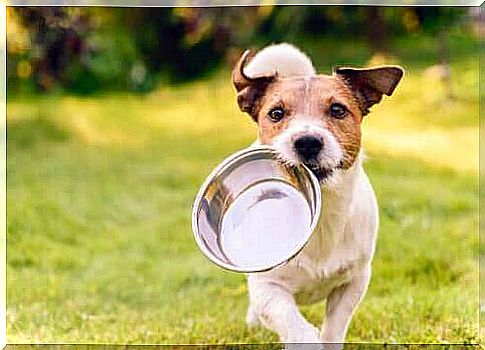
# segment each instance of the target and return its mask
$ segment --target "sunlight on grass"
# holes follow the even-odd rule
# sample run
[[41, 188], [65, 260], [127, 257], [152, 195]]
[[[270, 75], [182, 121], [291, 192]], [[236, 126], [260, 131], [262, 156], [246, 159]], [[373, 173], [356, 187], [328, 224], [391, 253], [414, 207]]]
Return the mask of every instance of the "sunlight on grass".
[[370, 152], [374, 152], [385, 153], [394, 156], [405, 156], [415, 158], [437, 167], [449, 168], [461, 172], [469, 171], [477, 173], [479, 164], [478, 151], [479, 147], [478, 128], [464, 128], [452, 130], [428, 129], [426, 131], [410, 130], [405, 130], [401, 129], [397, 131], [368, 127], [364, 132], [364, 141], [365, 149]]
[[[39, 101], [35, 100], [9, 104], [8, 119], [10, 123], [31, 118], [38, 118], [41, 111], [49, 121], [66, 130], [79, 142], [95, 145], [115, 145], [127, 147], [136, 147], [152, 144], [165, 133], [177, 135], [216, 133], [234, 128], [238, 133], [250, 138], [255, 137], [256, 128], [247, 116], [238, 111], [235, 100], [235, 95], [228, 78], [219, 77], [214, 80], [199, 82], [189, 86], [183, 86], [175, 89], [163, 88], [147, 96], [117, 95], [89, 99], [85, 98], [64, 97], [59, 99]], [[394, 96], [374, 107], [372, 113], [364, 119], [363, 134], [364, 145], [368, 151], [415, 158], [440, 167], [446, 167], [459, 171], [478, 171], [478, 97], [473, 89], [467, 90], [467, 94], [451, 101], [443, 100], [440, 96], [440, 83], [420, 73], [415, 75], [408, 74]], [[472, 88], [475, 82], [466, 81], [467, 88]], [[467, 80], [474, 76], [466, 75]]]
[[[463, 74], [457, 69], [460, 84], [454, 83], [456, 98], [450, 101], [443, 97], [443, 87], [437, 78], [422, 72], [408, 73], [393, 96], [385, 98], [381, 104], [374, 107], [372, 113], [364, 120], [363, 135], [364, 145], [368, 151], [381, 152], [396, 156], [413, 157], [435, 166], [449, 168], [460, 172], [465, 171], [478, 172], [478, 154], [479, 146], [478, 123], [478, 78], [469, 71]], [[473, 61], [466, 64], [478, 70], [477, 62]]]

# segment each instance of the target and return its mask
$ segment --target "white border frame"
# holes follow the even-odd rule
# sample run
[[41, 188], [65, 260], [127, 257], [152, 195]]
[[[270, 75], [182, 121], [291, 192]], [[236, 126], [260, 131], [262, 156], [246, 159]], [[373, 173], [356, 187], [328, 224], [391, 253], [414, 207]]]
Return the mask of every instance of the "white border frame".
[[[6, 247], [7, 238], [6, 233], [6, 176], [7, 164], [6, 157], [7, 145], [6, 141], [7, 129], [6, 119], [7, 107], [6, 97], [7, 93], [6, 78], [7, 80], [6, 11], [7, 6], [94, 6], [111, 7], [219, 7], [242, 6], [289, 5], [315, 5], [380, 6], [446, 6], [479, 7], [481, 12], [485, 10], [484, 6], [485, 0], [407, 0], [404, 4], [402, 0], [329, 0], [325, 1], [311, 0], [302, 1], [294, 0], [236, 0], [232, 1], [226, 0], [110, 0], [0, 0], [0, 102], [1, 108], [0, 123], [0, 219], [3, 223], [0, 228], [0, 284], [3, 282], [3, 289], [0, 285], [0, 349], [4, 348], [7, 344], [6, 333], [6, 314], [7, 310], [6, 295], [6, 271], [7, 263], [6, 256], [7, 252]], [[482, 329], [482, 315], [485, 311], [485, 305], [481, 305], [481, 301], [479, 297], [478, 328], [479, 346], [483, 346], [484, 342], [482, 338], [484, 335]], [[481, 90], [481, 56], [480, 60], [479, 81], [480, 79], [479, 90]], [[480, 131], [482, 127], [482, 111], [480, 107]], [[483, 287], [479, 280], [479, 290]], [[483, 173], [480, 170], [480, 181]], [[479, 249], [480, 257], [483, 252]], [[481, 266], [479, 262], [479, 271]]]

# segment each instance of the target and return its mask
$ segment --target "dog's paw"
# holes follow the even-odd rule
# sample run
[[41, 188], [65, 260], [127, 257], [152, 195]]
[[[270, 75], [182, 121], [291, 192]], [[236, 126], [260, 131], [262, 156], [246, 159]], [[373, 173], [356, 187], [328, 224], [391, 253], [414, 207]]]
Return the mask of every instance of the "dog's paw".
[[344, 344], [336, 343], [295, 343], [291, 344], [287, 344], [285, 348], [287, 350], [343, 350], [344, 348]]
[[325, 345], [326, 344], [318, 343], [288, 343], [290, 344], [285, 344], [285, 350], [326, 350]]
[[344, 344], [342, 343], [324, 343], [323, 345], [323, 349], [326, 350], [343, 350], [344, 348]]
[[296, 333], [290, 334], [284, 339], [284, 343], [297, 345], [302, 344], [321, 344], [319, 337], [319, 330], [315, 327], [310, 325], [302, 329]]

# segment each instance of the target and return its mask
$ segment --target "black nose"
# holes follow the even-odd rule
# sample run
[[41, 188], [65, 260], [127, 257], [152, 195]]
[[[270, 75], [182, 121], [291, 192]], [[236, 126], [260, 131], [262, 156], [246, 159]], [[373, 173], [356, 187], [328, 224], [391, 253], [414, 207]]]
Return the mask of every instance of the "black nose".
[[307, 161], [316, 160], [318, 153], [322, 150], [323, 142], [319, 139], [315, 137], [311, 136], [305, 136], [298, 139], [294, 142], [294, 147], [296, 151], [300, 157], [303, 161]]

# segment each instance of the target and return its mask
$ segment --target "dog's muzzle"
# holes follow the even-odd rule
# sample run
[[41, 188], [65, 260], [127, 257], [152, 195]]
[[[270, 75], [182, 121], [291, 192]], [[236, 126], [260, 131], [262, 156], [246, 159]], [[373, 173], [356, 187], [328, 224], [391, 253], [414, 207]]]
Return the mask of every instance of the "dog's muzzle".
[[294, 148], [298, 156], [303, 163], [317, 163], [317, 158], [319, 154], [323, 147], [323, 142], [320, 138], [313, 136], [304, 136], [299, 138], [294, 141]]
[[307, 135], [297, 138], [293, 143], [293, 147], [298, 157], [302, 163], [306, 165], [321, 182], [325, 181], [327, 178], [333, 174], [334, 170], [333, 168], [328, 168], [324, 167], [320, 164], [319, 159], [320, 154], [324, 151], [324, 144], [323, 139], [317, 136], [311, 135]]

